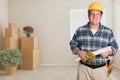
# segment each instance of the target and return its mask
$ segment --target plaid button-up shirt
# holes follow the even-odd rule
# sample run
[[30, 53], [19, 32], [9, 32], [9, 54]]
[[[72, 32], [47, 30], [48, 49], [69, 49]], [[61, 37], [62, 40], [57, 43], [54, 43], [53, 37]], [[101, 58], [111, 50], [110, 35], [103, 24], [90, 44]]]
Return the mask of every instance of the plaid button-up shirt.
[[[112, 46], [113, 55], [115, 55], [116, 51], [117, 53], [118, 47], [118, 46], [114, 38], [114, 36], [112, 30], [108, 28], [101, 24], [100, 24], [99, 28], [95, 34], [93, 35], [90, 29], [89, 23], [85, 25], [78, 28], [75, 33], [71, 41], [70, 42], [70, 46], [73, 53], [77, 50], [79, 49], [82, 50], [89, 52], [87, 51], [91, 51], [91, 52], [99, 49], [102, 48], [109, 46]], [[86, 64], [99, 65], [100, 65], [104, 63], [108, 60], [108, 57], [104, 58], [103, 58], [99, 55], [97, 55], [96, 58], [96, 63], [95, 63], [90, 60], [86, 61], [85, 65]]]

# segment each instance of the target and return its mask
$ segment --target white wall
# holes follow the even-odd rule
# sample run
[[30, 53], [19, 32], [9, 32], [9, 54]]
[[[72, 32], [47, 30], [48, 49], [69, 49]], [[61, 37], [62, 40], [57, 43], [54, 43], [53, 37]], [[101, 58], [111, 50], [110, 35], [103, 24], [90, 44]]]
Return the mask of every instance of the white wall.
[[[3, 32], [4, 28], [5, 27], [6, 27], [8, 23], [8, 0], [0, 0], [0, 51], [2, 48], [2, 43], [3, 33], [4, 31]], [[1, 69], [1, 65], [0, 63], [0, 67]]]
[[0, 36], [0, 50], [2, 46], [2, 44], [3, 32], [3, 28], [7, 26], [8, 24], [8, 0], [0, 0], [0, 33], [1, 31]]
[[[30, 25], [34, 27], [35, 31], [33, 35], [39, 37], [40, 56], [40, 63], [46, 65], [50, 64], [51, 65], [58, 65], [56, 64], [63, 65], [67, 65], [74, 64], [74, 57], [76, 57], [72, 55], [69, 44], [70, 38], [70, 9], [87, 9], [89, 4], [95, 0], [74, 0], [9, 0], [8, 10], [9, 18], [9, 22], [14, 22], [20, 29], [21, 27], [21, 34], [22, 32], [22, 28], [26, 25]], [[107, 18], [107, 26], [113, 27], [113, 4], [112, 0], [100, 0], [106, 10]], [[22, 35], [24, 36], [23, 33]]]
[[[114, 0], [114, 31], [116, 35], [115, 36], [120, 47], [120, 0]], [[113, 62], [114, 66], [115, 66], [119, 68], [120, 70], [120, 61], [119, 63], [120, 59], [119, 57], [120, 55], [120, 49], [119, 49], [115, 57], [114, 58], [114, 64]]]

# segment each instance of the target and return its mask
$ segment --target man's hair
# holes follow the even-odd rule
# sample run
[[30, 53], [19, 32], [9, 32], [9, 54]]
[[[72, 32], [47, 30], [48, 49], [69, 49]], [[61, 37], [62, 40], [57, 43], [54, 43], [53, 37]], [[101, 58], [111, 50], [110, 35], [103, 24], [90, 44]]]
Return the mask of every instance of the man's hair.
[[[91, 10], [88, 10], [88, 15], [90, 15]], [[100, 13], [101, 11], [101, 17], [103, 13], [101, 10]]]

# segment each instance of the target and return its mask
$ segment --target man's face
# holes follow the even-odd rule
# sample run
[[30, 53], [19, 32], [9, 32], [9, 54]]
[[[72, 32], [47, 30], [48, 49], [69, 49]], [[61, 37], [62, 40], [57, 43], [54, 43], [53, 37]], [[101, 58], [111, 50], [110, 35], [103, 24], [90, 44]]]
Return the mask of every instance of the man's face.
[[91, 10], [88, 16], [90, 23], [94, 24], [95, 25], [100, 23], [102, 16], [100, 11], [96, 10]]

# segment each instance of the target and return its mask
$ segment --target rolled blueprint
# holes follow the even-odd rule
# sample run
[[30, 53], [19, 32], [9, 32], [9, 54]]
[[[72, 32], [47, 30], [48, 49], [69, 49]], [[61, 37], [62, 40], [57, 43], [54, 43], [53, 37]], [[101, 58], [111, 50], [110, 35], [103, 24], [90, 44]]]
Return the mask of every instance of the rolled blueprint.
[[[107, 46], [109, 47], [105, 47], [92, 52], [94, 55], [98, 55], [105, 52], [113, 50], [111, 48], [111, 46]], [[76, 60], [74, 61], [77, 61], [81, 60], [80, 57], [78, 57], [74, 59]]]

